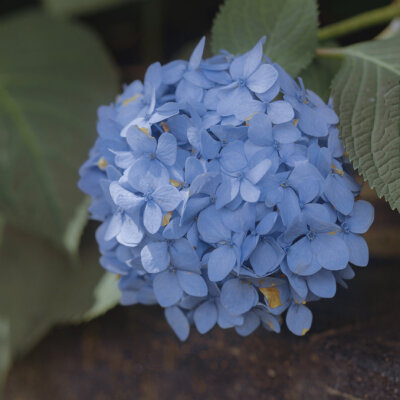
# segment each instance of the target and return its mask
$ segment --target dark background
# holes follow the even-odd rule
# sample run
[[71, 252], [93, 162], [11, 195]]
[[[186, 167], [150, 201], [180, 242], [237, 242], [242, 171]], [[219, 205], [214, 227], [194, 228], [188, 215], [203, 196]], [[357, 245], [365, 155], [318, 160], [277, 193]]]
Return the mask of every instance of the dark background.
[[[193, 331], [188, 341], [181, 344], [167, 325], [160, 308], [139, 306], [126, 308], [118, 307], [88, 324], [57, 327], [29, 354], [17, 361], [11, 371], [6, 388], [6, 400], [143, 399], [315, 399], [319, 400], [400, 399], [400, 358], [399, 323], [400, 289], [399, 246], [400, 216], [365, 186], [362, 196], [376, 205], [376, 221], [367, 236], [372, 256], [369, 268], [356, 270], [356, 278], [349, 282], [350, 290], [339, 289], [334, 301], [322, 301], [312, 305], [315, 320], [311, 333], [304, 338], [295, 337], [284, 330], [281, 335], [273, 335], [261, 330], [244, 340], [232, 330], [223, 331], [216, 328], [204, 337]], [[201, 36], [209, 33], [214, 15], [222, 1], [210, 0], [150, 0], [140, 1], [76, 18], [96, 31], [108, 48], [120, 70], [123, 81], [142, 78], [147, 64], [158, 60], [164, 62], [181, 55], [186, 55]], [[382, 0], [355, 1], [342, 0], [320, 0], [320, 23], [324, 25], [390, 3]], [[39, 3], [31, 0], [0, 0], [0, 16]], [[341, 45], [373, 38], [383, 27], [377, 27], [339, 39]]]

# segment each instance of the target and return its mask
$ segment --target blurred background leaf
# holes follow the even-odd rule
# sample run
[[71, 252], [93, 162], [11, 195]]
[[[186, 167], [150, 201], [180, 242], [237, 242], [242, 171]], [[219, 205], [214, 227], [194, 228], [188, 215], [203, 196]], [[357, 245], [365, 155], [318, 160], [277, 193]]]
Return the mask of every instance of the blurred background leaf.
[[86, 223], [86, 204], [83, 196], [76, 186], [78, 169], [85, 159], [96, 136], [95, 128], [96, 110], [99, 104], [111, 102], [118, 89], [118, 75], [106, 51], [93, 33], [81, 25], [59, 21], [38, 12], [32, 11], [17, 14], [2, 19], [0, 25], [0, 126], [2, 133], [0, 140], [0, 210], [10, 224], [33, 234], [38, 234], [73, 253], [77, 250], [81, 231]]
[[316, 93], [326, 102], [328, 101], [331, 91], [331, 87], [332, 81], [335, 75], [339, 69], [342, 61], [335, 59], [321, 59], [315, 58], [309, 66], [301, 72], [301, 76], [307, 89], [310, 89]]
[[102, 280], [105, 274], [98, 264], [98, 250], [93, 231], [88, 234], [88, 238], [80, 251], [81, 264], [71, 269], [70, 260], [63, 253], [40, 238], [32, 236], [8, 226], [5, 229], [3, 244], [0, 250], [0, 315], [7, 319], [10, 326], [11, 352], [13, 356], [20, 355], [40, 339], [53, 324], [68, 322], [78, 322], [100, 314], [117, 303], [119, 294], [116, 285], [108, 287], [105, 293], [107, 300], [102, 299], [102, 288], [106, 286]]
[[334, 105], [339, 115], [341, 136], [345, 147], [354, 166], [380, 197], [384, 196], [393, 209], [400, 209], [400, 59], [400, 35], [392, 38], [361, 43], [337, 50], [338, 55], [345, 54], [345, 59], [333, 84]]
[[[331, 93], [331, 88], [332, 82], [341, 65], [341, 60], [337, 58], [314, 58], [310, 64], [303, 70], [302, 70], [300, 75], [304, 82], [306, 88], [310, 89], [316, 93], [326, 102], [328, 101]], [[337, 47], [338, 43], [333, 40], [318, 43], [318, 47]]]
[[8, 320], [0, 316], [0, 398], [2, 398], [2, 394], [1, 394], [5, 381], [6, 376], [11, 362], [11, 357], [10, 334], [10, 329]]
[[273, 62], [277, 62], [291, 74], [296, 76], [300, 71], [310, 63], [314, 56], [317, 40], [317, 30], [318, 24], [317, 5], [315, 0], [254, 0], [250, 1], [236, 0], [227, 0], [215, 18], [212, 33], [212, 50], [217, 54], [222, 48], [235, 54], [245, 52], [252, 48], [261, 37], [267, 35], [267, 40], [263, 50]]
[[[113, 7], [121, 4], [133, 2], [138, 0], [67, 0], [69, 1], [61, 0], [42, 0], [44, 8], [52, 14], [56, 16], [69, 16], [81, 14], [86, 14]], [[144, 1], [146, 0], [139, 0]]]
[[94, 290], [94, 303], [90, 309], [81, 316], [79, 316], [78, 321], [86, 321], [90, 320], [99, 316], [119, 303], [121, 297], [121, 293], [118, 287], [118, 277], [114, 274], [106, 272], [98, 283]]

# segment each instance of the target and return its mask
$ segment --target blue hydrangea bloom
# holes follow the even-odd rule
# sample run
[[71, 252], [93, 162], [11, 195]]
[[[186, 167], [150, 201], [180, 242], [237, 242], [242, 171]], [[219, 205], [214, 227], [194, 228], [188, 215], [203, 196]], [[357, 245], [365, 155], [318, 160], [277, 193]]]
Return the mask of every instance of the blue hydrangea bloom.
[[365, 200], [354, 200], [361, 188], [355, 181], [338, 134], [338, 119], [330, 103], [326, 104], [313, 92], [305, 88], [302, 79], [293, 79], [282, 68], [263, 57], [264, 37], [246, 54], [235, 56], [225, 52], [206, 60], [202, 58], [205, 41], [203, 37], [188, 61], [178, 60], [162, 66], [158, 62], [148, 67], [143, 84], [137, 80], [127, 86], [114, 103], [99, 108], [96, 141], [80, 171], [79, 188], [91, 197], [90, 217], [101, 222], [96, 234], [101, 255], [100, 262], [105, 269], [119, 276], [119, 287], [122, 293], [121, 304], [159, 304], [165, 308], [165, 317], [179, 338], [185, 341], [192, 325], [203, 335], [217, 325], [222, 328], [233, 328], [242, 336], [248, 335], [260, 326], [279, 333], [282, 320], [295, 335], [303, 335], [311, 328], [312, 314], [307, 303], [323, 298], [333, 298], [338, 283], [344, 286], [355, 274], [350, 265], [364, 267], [368, 262], [368, 247], [361, 235], [367, 231], [375, 217], [373, 207]]

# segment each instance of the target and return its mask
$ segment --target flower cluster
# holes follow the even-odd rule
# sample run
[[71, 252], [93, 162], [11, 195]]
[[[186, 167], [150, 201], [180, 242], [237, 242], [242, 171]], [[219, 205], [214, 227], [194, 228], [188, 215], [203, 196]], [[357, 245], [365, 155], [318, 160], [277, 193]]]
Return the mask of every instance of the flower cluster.
[[165, 310], [166, 319], [181, 340], [187, 339], [192, 323], [202, 335], [217, 324], [222, 328], [234, 327], [240, 335], [248, 335], [260, 325], [278, 333], [284, 312], [288, 330], [302, 336], [311, 328], [312, 314], [306, 304], [310, 301], [334, 297], [337, 283], [344, 285], [354, 274], [350, 265], [367, 266], [369, 249], [360, 234], [366, 232], [373, 220], [373, 207], [366, 201], [354, 199], [361, 189], [352, 177], [336, 127], [338, 120], [331, 104], [327, 105], [313, 92], [305, 89], [302, 80], [295, 81], [278, 65], [263, 57], [264, 37], [246, 54], [235, 56], [225, 52], [206, 60], [202, 59], [205, 41], [203, 37], [188, 61], [177, 60], [162, 66], [156, 62], [148, 68], [143, 83], [137, 80], [127, 86], [113, 105], [99, 107], [98, 138], [80, 172], [80, 189], [92, 197], [91, 217], [102, 222], [97, 231], [102, 267], [118, 275], [122, 305], [159, 303]]

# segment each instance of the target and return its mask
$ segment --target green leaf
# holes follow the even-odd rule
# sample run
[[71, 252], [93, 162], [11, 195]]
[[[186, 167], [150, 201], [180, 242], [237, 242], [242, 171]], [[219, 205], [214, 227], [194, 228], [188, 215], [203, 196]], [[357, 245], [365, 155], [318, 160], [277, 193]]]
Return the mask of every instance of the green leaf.
[[131, 3], [136, 0], [42, 0], [43, 6], [54, 15], [59, 16], [70, 16], [80, 14], [86, 14], [95, 12], [99, 11], [103, 9], [110, 8], [122, 4]]
[[341, 49], [336, 52], [345, 55], [345, 59], [340, 70], [333, 83], [333, 89], [334, 105], [339, 115], [342, 139], [345, 147], [354, 166], [376, 191], [379, 196], [384, 196], [393, 209], [400, 209], [400, 39], [399, 35], [389, 39], [362, 43]]
[[108, 272], [106, 272], [101, 279], [94, 290], [94, 294], [95, 300], [93, 306], [83, 316], [79, 318], [79, 321], [87, 321], [97, 317], [103, 314], [107, 311], [112, 308], [119, 303], [121, 297], [121, 293], [118, 287], [118, 280], [116, 275]]
[[33, 234], [38, 234], [67, 249], [72, 253], [76, 252], [80, 234], [86, 222], [84, 197], [77, 188], [78, 168], [86, 160], [88, 150], [95, 141], [96, 108], [100, 105], [111, 101], [117, 91], [118, 79], [116, 71], [107, 53], [94, 34], [81, 25], [63, 22], [33, 11], [18, 14], [0, 20], [0, 211], [6, 217], [8, 222], [21, 229]]
[[11, 357], [10, 334], [10, 328], [8, 320], [0, 316], [0, 400], [2, 397], [2, 391], [10, 364], [11, 364]]
[[[331, 88], [332, 82], [341, 65], [341, 60], [337, 58], [314, 58], [310, 65], [301, 72], [301, 76], [307, 89], [310, 89], [316, 93], [326, 102], [328, 101], [331, 94]], [[318, 43], [318, 47], [336, 47], [340, 44], [333, 40]]]
[[307, 89], [310, 89], [316, 93], [326, 102], [327, 102], [330, 96], [331, 90], [331, 84], [333, 80], [335, 75], [339, 69], [341, 64], [340, 60], [334, 59], [321, 59], [315, 58], [312, 62], [306, 69], [301, 72], [301, 76]]
[[311, 62], [314, 55], [317, 43], [317, 31], [318, 23], [317, 6], [315, 0], [227, 0], [221, 8], [215, 19], [212, 31], [212, 50], [217, 54], [222, 48], [234, 53], [242, 53], [250, 50], [263, 35], [267, 35], [267, 41], [264, 49], [265, 53], [273, 62], [277, 62], [291, 74], [296, 75]]
[[81, 265], [71, 266], [70, 259], [66, 254], [39, 238], [29, 235], [10, 226], [6, 226], [3, 238], [3, 244], [0, 250], [0, 315], [7, 319], [10, 325], [11, 348], [13, 356], [20, 354], [28, 349], [35, 343], [55, 324], [73, 321], [77, 321], [97, 304], [99, 295], [95, 291], [105, 274], [98, 263], [99, 253], [93, 234], [90, 235], [90, 242], [83, 246], [80, 252]]

